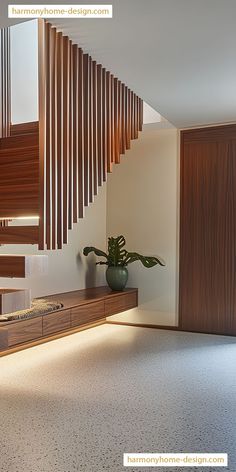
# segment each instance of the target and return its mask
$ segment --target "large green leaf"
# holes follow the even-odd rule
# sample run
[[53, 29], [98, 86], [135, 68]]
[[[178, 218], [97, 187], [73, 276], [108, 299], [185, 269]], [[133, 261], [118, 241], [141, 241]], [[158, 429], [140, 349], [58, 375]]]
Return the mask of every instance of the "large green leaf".
[[127, 265], [139, 260], [142, 263], [144, 267], [149, 268], [153, 267], [158, 264], [162, 266], [165, 266], [165, 262], [160, 259], [154, 256], [143, 256], [135, 252], [126, 252], [125, 263], [125, 265]]
[[103, 251], [94, 247], [85, 247], [83, 251], [83, 254], [86, 256], [91, 253], [94, 252], [96, 256], [108, 258], [107, 254]]

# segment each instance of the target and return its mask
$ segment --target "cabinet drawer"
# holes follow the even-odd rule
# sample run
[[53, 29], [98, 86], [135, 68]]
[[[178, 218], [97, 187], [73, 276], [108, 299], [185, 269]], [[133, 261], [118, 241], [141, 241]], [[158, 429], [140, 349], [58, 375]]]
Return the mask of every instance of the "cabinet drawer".
[[36, 318], [18, 322], [8, 327], [8, 347], [13, 346], [25, 342], [36, 339], [42, 337], [42, 317], [38, 317]]
[[73, 327], [95, 321], [99, 319], [103, 319], [105, 317], [104, 308], [104, 302], [103, 300], [101, 301], [95, 302], [72, 308], [71, 313], [71, 326]]
[[131, 293], [123, 293], [125, 294], [115, 296], [105, 300], [105, 315], [108, 316], [122, 312], [135, 307], [137, 306], [137, 294], [138, 293], [135, 292]]
[[43, 316], [43, 336], [45, 336], [65, 330], [70, 328], [70, 314], [71, 310], [62, 310], [64, 311], [56, 312]]

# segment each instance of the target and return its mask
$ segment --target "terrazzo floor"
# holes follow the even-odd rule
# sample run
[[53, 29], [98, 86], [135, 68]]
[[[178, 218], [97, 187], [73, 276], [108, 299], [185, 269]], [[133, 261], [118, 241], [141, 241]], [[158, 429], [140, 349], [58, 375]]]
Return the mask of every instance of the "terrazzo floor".
[[[105, 325], [17, 353], [0, 359], [0, 471], [9, 472], [110, 472], [155, 470], [162, 471], [217, 471], [226, 470], [236, 472], [236, 338], [182, 333], [178, 332], [111, 325]], [[228, 452], [230, 465], [226, 468], [130, 468], [123, 468], [123, 452]]]

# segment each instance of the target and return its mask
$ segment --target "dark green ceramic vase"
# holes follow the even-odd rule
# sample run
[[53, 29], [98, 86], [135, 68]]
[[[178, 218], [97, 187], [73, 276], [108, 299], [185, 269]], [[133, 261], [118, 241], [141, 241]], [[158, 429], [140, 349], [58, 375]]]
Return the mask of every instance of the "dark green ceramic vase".
[[116, 291], [120, 291], [124, 290], [128, 280], [128, 271], [126, 267], [122, 266], [111, 266], [107, 268], [106, 273], [106, 279], [109, 286], [112, 290]]

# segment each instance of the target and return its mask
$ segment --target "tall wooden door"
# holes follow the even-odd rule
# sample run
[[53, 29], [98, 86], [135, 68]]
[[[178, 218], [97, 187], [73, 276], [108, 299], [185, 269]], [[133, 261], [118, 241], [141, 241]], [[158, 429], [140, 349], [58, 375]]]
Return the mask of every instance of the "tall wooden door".
[[180, 328], [184, 330], [212, 333], [216, 333], [236, 335], [236, 125], [229, 125], [185, 131], [181, 132], [181, 160], [180, 235], [180, 281], [179, 302]]

